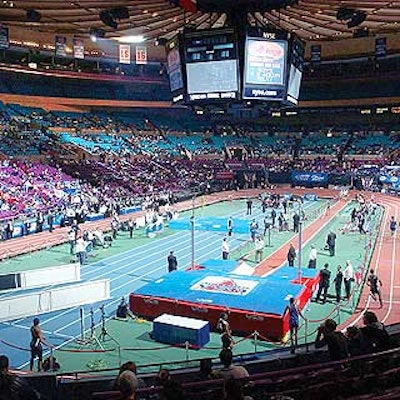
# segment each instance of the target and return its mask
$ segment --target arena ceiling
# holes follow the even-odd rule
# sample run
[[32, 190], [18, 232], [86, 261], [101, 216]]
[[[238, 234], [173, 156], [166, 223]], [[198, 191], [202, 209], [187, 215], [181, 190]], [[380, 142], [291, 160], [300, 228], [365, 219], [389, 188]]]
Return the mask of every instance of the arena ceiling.
[[[52, 34], [73, 34], [85, 37], [89, 35], [90, 28], [103, 29], [107, 37], [134, 35], [141, 35], [147, 40], [162, 38], [170, 38], [187, 24], [198, 29], [218, 28], [225, 25], [227, 17], [224, 13], [217, 12], [205, 13], [198, 11], [185, 11], [176, 5], [179, 1], [159, 0], [14, 0], [0, 0], [0, 19], [4, 25], [17, 30], [35, 30]], [[307, 41], [341, 39], [352, 37], [355, 29], [368, 28], [370, 35], [400, 32], [400, 1], [374, 0], [343, 1], [333, 0], [300, 0], [294, 5], [278, 11], [271, 11], [247, 16], [252, 25], [269, 23], [294, 32]], [[337, 11], [343, 6], [366, 14], [366, 20], [359, 26], [349, 29], [346, 22], [337, 19]], [[115, 9], [119, 7], [127, 8], [129, 12], [128, 18], [116, 20], [118, 26], [113, 28], [106, 26], [99, 16], [101, 11]]]

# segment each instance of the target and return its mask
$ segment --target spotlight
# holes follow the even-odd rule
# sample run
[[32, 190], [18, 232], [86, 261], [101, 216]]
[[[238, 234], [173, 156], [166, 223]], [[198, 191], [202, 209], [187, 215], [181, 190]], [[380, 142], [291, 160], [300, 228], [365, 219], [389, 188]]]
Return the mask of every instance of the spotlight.
[[155, 39], [155, 43], [154, 41], [155, 46], [166, 46], [167, 42], [167, 39], [165, 38], [159, 38]]
[[103, 29], [92, 27], [89, 31], [90, 39], [93, 41], [91, 42], [95, 42], [98, 40], [96, 39], [101, 39], [105, 37], [105, 32]]

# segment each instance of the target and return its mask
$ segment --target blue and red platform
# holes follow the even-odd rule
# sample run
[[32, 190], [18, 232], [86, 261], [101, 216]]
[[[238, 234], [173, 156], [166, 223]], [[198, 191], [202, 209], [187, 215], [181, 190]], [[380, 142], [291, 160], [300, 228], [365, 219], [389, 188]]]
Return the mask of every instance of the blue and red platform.
[[215, 327], [221, 312], [229, 310], [229, 322], [234, 333], [238, 335], [248, 335], [256, 331], [270, 340], [281, 340], [288, 331], [288, 315], [284, 313], [289, 297], [293, 296], [297, 305], [301, 310], [307, 304], [316, 288], [319, 280], [319, 271], [314, 269], [301, 268], [301, 282], [298, 281], [298, 268], [280, 267], [265, 277], [237, 274], [241, 270], [238, 261], [209, 260], [198, 267], [184, 271], [175, 271], [143, 286], [130, 295], [130, 310], [137, 315], [152, 319], [157, 317], [164, 313], [207, 320]]

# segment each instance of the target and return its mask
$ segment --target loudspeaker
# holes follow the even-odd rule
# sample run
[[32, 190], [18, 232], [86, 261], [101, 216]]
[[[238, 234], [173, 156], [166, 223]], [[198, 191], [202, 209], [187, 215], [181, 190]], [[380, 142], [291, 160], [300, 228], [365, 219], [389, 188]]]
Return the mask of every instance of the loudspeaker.
[[33, 9], [27, 9], [26, 12], [26, 18], [28, 22], [39, 22], [41, 19], [41, 14], [37, 11]]
[[129, 11], [127, 7], [119, 7], [112, 9], [109, 11], [111, 15], [114, 19], [120, 20], [125, 19], [129, 19]]
[[107, 26], [108, 26], [114, 29], [117, 29], [118, 25], [111, 14], [110, 11], [106, 10], [102, 10], [101, 12], [100, 10], [99, 16], [100, 20]]

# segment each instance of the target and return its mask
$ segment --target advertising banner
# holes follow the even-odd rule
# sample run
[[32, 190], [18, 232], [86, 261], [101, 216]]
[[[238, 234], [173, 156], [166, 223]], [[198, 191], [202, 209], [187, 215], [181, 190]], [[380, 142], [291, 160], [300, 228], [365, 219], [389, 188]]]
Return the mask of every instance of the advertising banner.
[[297, 185], [318, 186], [323, 186], [327, 184], [329, 175], [327, 173], [315, 172], [293, 171], [291, 176], [292, 182], [292, 183]]

